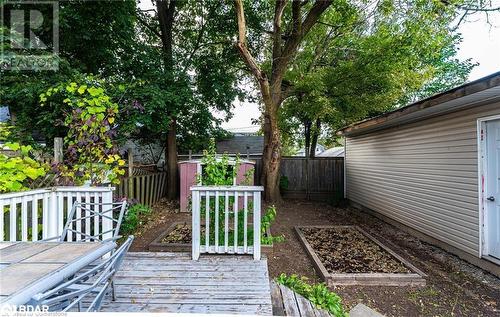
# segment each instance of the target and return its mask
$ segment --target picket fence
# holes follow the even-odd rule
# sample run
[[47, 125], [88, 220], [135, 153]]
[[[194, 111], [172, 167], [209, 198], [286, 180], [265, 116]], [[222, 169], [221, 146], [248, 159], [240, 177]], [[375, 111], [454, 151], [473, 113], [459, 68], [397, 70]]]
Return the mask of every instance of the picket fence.
[[[57, 236], [61, 234], [68, 215], [72, 207], [75, 202], [101, 203], [106, 204], [113, 202], [113, 188], [109, 187], [55, 187], [53, 188], [39, 189], [14, 193], [0, 194], [0, 241], [38, 241], [36, 240]], [[107, 228], [112, 226], [110, 220], [103, 219], [102, 226], [103, 231]]]

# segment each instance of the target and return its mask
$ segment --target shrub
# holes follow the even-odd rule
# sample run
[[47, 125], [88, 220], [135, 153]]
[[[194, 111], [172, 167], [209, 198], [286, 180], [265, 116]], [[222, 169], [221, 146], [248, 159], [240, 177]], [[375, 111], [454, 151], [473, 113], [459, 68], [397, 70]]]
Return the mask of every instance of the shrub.
[[309, 300], [319, 309], [324, 309], [331, 313], [334, 316], [348, 316], [344, 309], [340, 296], [328, 289], [324, 283], [316, 284], [309, 284], [306, 277], [299, 278], [296, 274], [289, 276], [283, 273], [276, 279], [277, 283], [278, 283], [288, 287], [297, 293], [303, 296]]
[[150, 207], [139, 203], [131, 203], [124, 218], [120, 230], [122, 235], [129, 235], [134, 233], [137, 228], [142, 222], [143, 217], [149, 215], [152, 211]]
[[263, 216], [261, 220], [261, 243], [266, 245], [270, 245], [274, 242], [282, 242], [284, 241], [284, 237], [283, 235], [277, 236], [273, 236], [271, 235], [267, 236], [266, 233], [270, 228], [272, 224], [275, 220], [277, 215], [276, 208], [273, 204], [272, 206], [267, 207], [266, 212]]
[[203, 151], [203, 157], [201, 161], [203, 166], [201, 175], [197, 175], [197, 182], [203, 185], [233, 185], [233, 181], [236, 176], [239, 169], [240, 161], [237, 155], [234, 165], [229, 164], [229, 157], [226, 153], [217, 157], [215, 141], [212, 137], [210, 141], [208, 149]]
[[[0, 193], [21, 191], [29, 189], [29, 185], [35, 180], [45, 175], [48, 167], [34, 160], [30, 155], [32, 147], [28, 145], [23, 145], [13, 142], [8, 142], [3, 145], [4, 148], [17, 152], [15, 156], [11, 156], [1, 153], [0, 154]], [[4, 124], [0, 124], [0, 140], [5, 140], [9, 133], [9, 127]]]

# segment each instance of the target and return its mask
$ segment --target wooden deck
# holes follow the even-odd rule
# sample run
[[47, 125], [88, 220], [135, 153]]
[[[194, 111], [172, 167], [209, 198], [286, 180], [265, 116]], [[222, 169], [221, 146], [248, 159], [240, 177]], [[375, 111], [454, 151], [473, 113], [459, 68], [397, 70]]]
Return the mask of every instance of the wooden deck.
[[322, 310], [315, 308], [311, 302], [302, 296], [296, 293], [287, 287], [276, 283], [272, 280], [271, 284], [273, 316], [286, 316], [309, 317], [332, 317], [326, 310]]
[[120, 270], [115, 277], [115, 283], [117, 299], [113, 302], [108, 297], [101, 310], [111, 312], [148, 312], [193, 313], [242, 314], [259, 315], [272, 315], [271, 295], [267, 265], [267, 260], [254, 261], [251, 256], [231, 256], [211, 255], [201, 256], [198, 261], [192, 261], [189, 253], [132, 252], [127, 254]]

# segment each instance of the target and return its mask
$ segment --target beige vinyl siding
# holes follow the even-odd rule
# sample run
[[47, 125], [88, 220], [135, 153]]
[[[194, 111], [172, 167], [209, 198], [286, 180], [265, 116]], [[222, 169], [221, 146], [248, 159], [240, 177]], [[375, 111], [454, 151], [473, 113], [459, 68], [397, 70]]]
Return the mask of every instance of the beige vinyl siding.
[[479, 252], [479, 225], [477, 151], [477, 118], [500, 114], [500, 102], [476, 107], [382, 130], [346, 138], [346, 183], [347, 197], [353, 201], [457, 248], [477, 256]]

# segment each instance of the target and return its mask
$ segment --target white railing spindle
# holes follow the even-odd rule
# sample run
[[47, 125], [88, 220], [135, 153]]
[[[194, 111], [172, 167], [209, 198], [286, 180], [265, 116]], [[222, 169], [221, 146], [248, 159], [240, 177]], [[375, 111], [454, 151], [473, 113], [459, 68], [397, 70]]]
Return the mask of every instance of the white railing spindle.
[[16, 198], [12, 198], [10, 203], [9, 214], [10, 212], [9, 240], [12, 241], [16, 241], [17, 237], [17, 210]]

